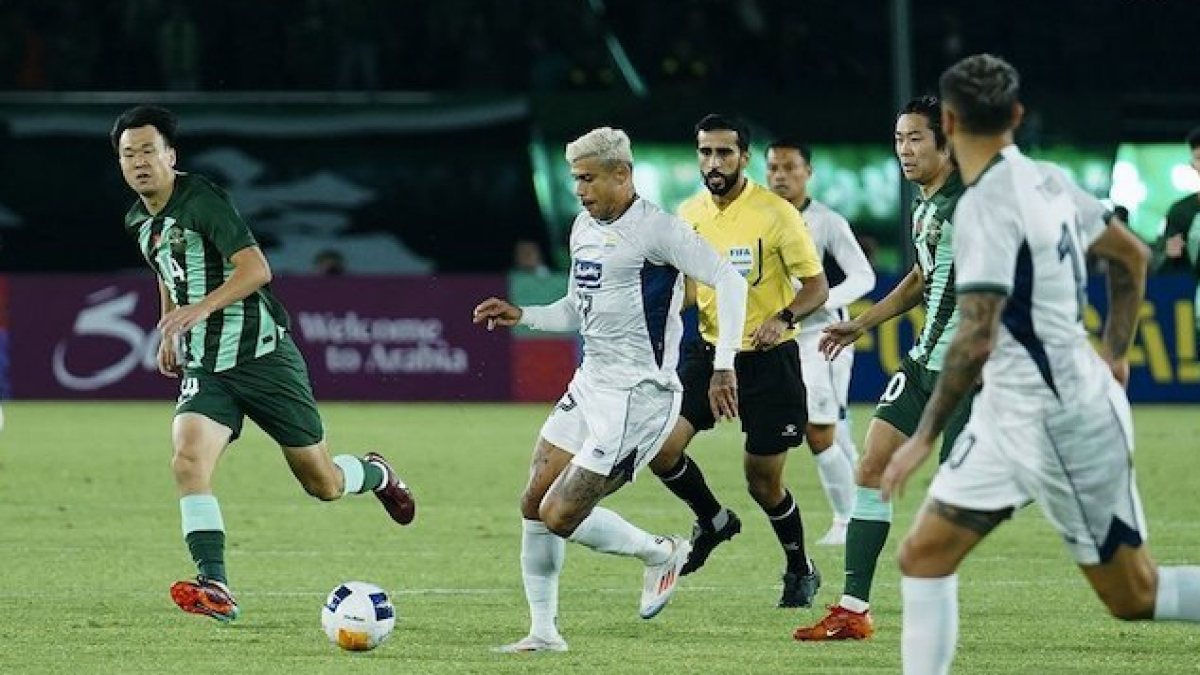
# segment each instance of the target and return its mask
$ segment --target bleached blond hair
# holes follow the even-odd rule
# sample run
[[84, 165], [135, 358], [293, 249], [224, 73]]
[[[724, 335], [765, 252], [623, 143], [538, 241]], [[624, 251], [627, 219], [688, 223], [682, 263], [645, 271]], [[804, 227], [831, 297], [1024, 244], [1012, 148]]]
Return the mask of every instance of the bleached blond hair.
[[633, 159], [630, 139], [626, 133], [622, 130], [609, 127], [601, 127], [592, 130], [566, 145], [565, 157], [569, 164], [584, 159], [596, 159], [609, 163], [623, 163], [632, 167]]

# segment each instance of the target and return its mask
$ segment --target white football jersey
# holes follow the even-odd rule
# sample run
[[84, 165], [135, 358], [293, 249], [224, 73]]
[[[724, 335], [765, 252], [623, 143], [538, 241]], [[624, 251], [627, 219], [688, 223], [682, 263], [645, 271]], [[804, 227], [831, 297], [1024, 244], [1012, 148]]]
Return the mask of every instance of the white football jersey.
[[1111, 376], [1089, 344], [1083, 318], [1086, 299], [1086, 251], [1105, 229], [1102, 204], [1073, 183], [1060, 167], [1031, 160], [1010, 144], [968, 189], [957, 205], [954, 247], [957, 292], [990, 291], [1007, 295], [998, 344], [984, 367], [985, 394], [1003, 395], [1006, 400], [1027, 401], [1031, 407], [1055, 399], [1064, 403], [1082, 391], [1093, 391], [1102, 380]]
[[[683, 329], [680, 314], [684, 293], [684, 274], [711, 286], [745, 285], [736, 271], [684, 221], [639, 197], [623, 215], [611, 222], [598, 221], [585, 211], [576, 216], [570, 236], [571, 269], [567, 296], [551, 307], [527, 307], [522, 321], [535, 328], [566, 327], [554, 314], [574, 312], [573, 322], [583, 337], [583, 360], [578, 373], [594, 385], [626, 389], [646, 380], [679, 392], [682, 388], [676, 372]], [[745, 305], [743, 296], [729, 325], [722, 316], [722, 348], [730, 360], [740, 344]]]
[[874, 288], [876, 277], [868, 259], [858, 243], [847, 220], [824, 204], [810, 198], [801, 211], [817, 253], [821, 258], [830, 289], [828, 298], [824, 306], [805, 318], [801, 326], [802, 333], [818, 332], [829, 324], [850, 319], [846, 306], [867, 294]]

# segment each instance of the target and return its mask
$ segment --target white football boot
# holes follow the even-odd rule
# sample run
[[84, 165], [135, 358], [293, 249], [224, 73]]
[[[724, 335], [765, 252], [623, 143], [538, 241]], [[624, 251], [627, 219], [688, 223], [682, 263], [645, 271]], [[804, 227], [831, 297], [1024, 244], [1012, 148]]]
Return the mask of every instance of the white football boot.
[[644, 619], [651, 619], [664, 609], [675, 590], [680, 574], [681, 569], [687, 560], [692, 547], [687, 539], [677, 535], [669, 537], [673, 550], [662, 563], [646, 566], [644, 574], [644, 582], [639, 615]]
[[546, 638], [531, 634], [517, 642], [500, 646], [492, 650], [497, 653], [524, 653], [547, 652], [568, 652], [568, 645], [561, 636]]

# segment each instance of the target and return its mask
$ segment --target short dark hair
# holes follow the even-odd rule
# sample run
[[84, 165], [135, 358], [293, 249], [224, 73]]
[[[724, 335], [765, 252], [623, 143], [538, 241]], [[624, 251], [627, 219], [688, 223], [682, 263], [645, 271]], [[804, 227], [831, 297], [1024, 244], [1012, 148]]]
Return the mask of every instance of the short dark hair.
[[1002, 58], [986, 53], [966, 57], [945, 70], [939, 80], [941, 96], [945, 104], [952, 107], [963, 130], [969, 133], [994, 134], [1009, 130], [1013, 121], [1013, 111], [1019, 100], [1019, 75], [1016, 69]]
[[897, 118], [907, 114], [917, 114], [925, 116], [929, 127], [934, 133], [936, 147], [940, 150], [945, 148], [947, 139], [942, 126], [941, 113], [941, 101], [937, 96], [926, 94], [912, 99], [905, 104], [897, 114]]
[[1186, 141], [1190, 149], [1194, 150], [1198, 147], [1200, 147], [1200, 125], [1190, 131], [1186, 137]]
[[767, 150], [776, 149], [796, 149], [806, 162], [811, 165], [811, 157], [812, 155], [810, 146], [790, 137], [784, 137], [771, 142], [768, 146]]
[[716, 113], [705, 115], [695, 126], [694, 132], [697, 136], [701, 131], [709, 132], [714, 131], [727, 130], [735, 132], [737, 136], [737, 144], [743, 152], [749, 150], [750, 140], [750, 134], [747, 126], [740, 118]]
[[119, 151], [119, 141], [122, 134], [126, 129], [147, 126], [153, 126], [163, 137], [167, 147], [172, 149], [175, 145], [178, 125], [176, 116], [170, 111], [162, 107], [153, 105], [138, 105], [124, 111], [116, 120], [110, 133], [110, 140], [114, 151]]

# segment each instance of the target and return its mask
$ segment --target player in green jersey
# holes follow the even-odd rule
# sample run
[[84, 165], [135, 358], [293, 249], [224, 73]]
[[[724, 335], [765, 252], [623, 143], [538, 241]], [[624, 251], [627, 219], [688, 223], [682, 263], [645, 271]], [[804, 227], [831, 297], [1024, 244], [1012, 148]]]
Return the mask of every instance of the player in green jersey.
[[[1192, 274], [1200, 279], [1200, 191], [1186, 196], [1173, 203], [1166, 216], [1165, 236], [1166, 256], [1165, 266], [1159, 270], [1177, 271]], [[1186, 140], [1190, 150], [1190, 167], [1200, 175], [1200, 126], [1188, 133]], [[1196, 328], [1200, 331], [1200, 284], [1198, 284], [1194, 304], [1196, 311]]]
[[[895, 150], [903, 175], [919, 188], [912, 206], [911, 235], [918, 263], [885, 298], [851, 321], [832, 324], [825, 329], [820, 346], [831, 359], [870, 329], [923, 303], [927, 317], [912, 349], [884, 389], [866, 436], [865, 449], [856, 472], [857, 491], [854, 510], [847, 530], [843, 595], [819, 623], [796, 629], [794, 638], [803, 641], [866, 639], [875, 632], [869, 609], [869, 597], [877, 562], [890, 530], [893, 506], [881, 499], [880, 482], [890, 457], [915, 430], [941, 369], [944, 354], [958, 322], [954, 285], [952, 213], [964, 189], [941, 126], [940, 101], [931, 95], [912, 99], [898, 114], [894, 136]], [[942, 456], [949, 450], [969, 416], [970, 398], [955, 413], [942, 445]]]
[[125, 227], [159, 280], [162, 340], [156, 357], [161, 374], [182, 380], [172, 428], [173, 452], [172, 469], [179, 494], [183, 534], [199, 575], [171, 586], [171, 598], [185, 611], [228, 621], [238, 617], [238, 604], [229, 589], [224, 560], [225, 534], [221, 510], [212, 490], [212, 475], [225, 448], [238, 437], [247, 416], [278, 443], [293, 473], [310, 495], [327, 502], [351, 493], [373, 492], [394, 520], [403, 525], [412, 521], [416, 505], [408, 488], [379, 454], [330, 456], [303, 358], [288, 333], [288, 314], [270, 291], [271, 269], [256, 240], [225, 192], [203, 176], [176, 171], [176, 117], [168, 110], [153, 106], [138, 106], [121, 113], [109, 135], [124, 178], [138, 198], [125, 217]]

